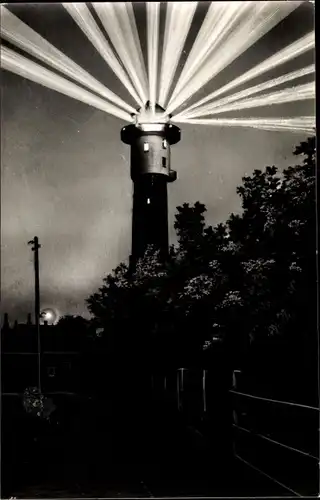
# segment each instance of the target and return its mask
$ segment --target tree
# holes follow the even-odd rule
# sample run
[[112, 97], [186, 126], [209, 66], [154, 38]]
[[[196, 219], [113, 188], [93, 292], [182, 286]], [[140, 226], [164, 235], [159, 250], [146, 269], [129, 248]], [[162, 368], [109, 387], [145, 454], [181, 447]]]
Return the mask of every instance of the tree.
[[185, 203], [181, 206], [177, 207], [177, 213], [175, 217], [174, 227], [177, 233], [179, 246], [178, 245], [178, 250], [186, 253], [187, 256], [194, 259], [202, 253], [205, 225], [205, 218], [203, 214], [206, 212], [206, 206], [197, 201], [193, 207], [190, 207], [188, 203]]
[[243, 299], [243, 327], [253, 343], [251, 359], [258, 371], [268, 373], [270, 383], [279, 391], [282, 384], [284, 397], [293, 399], [297, 397], [297, 385], [303, 387], [304, 396], [300, 396], [316, 402], [317, 347], [316, 320], [316, 217], [315, 190], [315, 136], [302, 143], [295, 149], [294, 154], [303, 156], [302, 164], [287, 168], [279, 175], [275, 167], [267, 167], [265, 172], [255, 171], [252, 176], [245, 177], [238, 191], [242, 199], [243, 213], [239, 216], [231, 216], [227, 222], [230, 232], [230, 238], [238, 244], [241, 257], [242, 277], [241, 295]]
[[85, 347], [89, 340], [91, 327], [91, 322], [81, 316], [67, 315], [61, 317], [56, 325], [50, 326], [47, 330], [43, 330], [42, 338], [43, 346], [46, 350], [69, 351], [67, 350], [76, 351], [85, 351], [87, 347]]
[[264, 334], [271, 335], [276, 332], [284, 333], [298, 323], [305, 322], [305, 315], [296, 302], [303, 303], [303, 307], [309, 309], [304, 298], [309, 297], [308, 290], [311, 286], [315, 290], [315, 170], [315, 139], [311, 138], [294, 150], [296, 154], [302, 154], [306, 157], [302, 165], [287, 168], [279, 177], [276, 167], [267, 167], [265, 172], [255, 170], [252, 176], [244, 177], [242, 186], [237, 189], [242, 199], [243, 213], [239, 216], [232, 216], [228, 221], [231, 239], [240, 245], [243, 258], [243, 293], [248, 309], [247, 313], [252, 319], [251, 323], [256, 334]]
[[[222, 339], [230, 353], [240, 353], [254, 340], [273, 337], [277, 334], [293, 336], [306, 325], [305, 311], [312, 315], [312, 298], [308, 292], [315, 284], [314, 274], [315, 212], [315, 139], [311, 138], [296, 148], [295, 153], [304, 156], [303, 164], [288, 168], [279, 175], [276, 167], [266, 167], [264, 172], [255, 170], [251, 176], [246, 176], [237, 191], [241, 198], [243, 211], [240, 215], [231, 215], [227, 221], [214, 227], [206, 225], [204, 215], [206, 207], [198, 201], [193, 207], [186, 203], [178, 208], [174, 226], [177, 232], [178, 244], [170, 249], [170, 259], [165, 263], [161, 262], [155, 250], [150, 248], [138, 263], [135, 273], [130, 274], [127, 266], [123, 263], [104, 279], [104, 285], [88, 299], [89, 310], [106, 329], [115, 351], [121, 354], [122, 359], [162, 365], [169, 361], [176, 366], [182, 363], [201, 363], [203, 350], [209, 351], [216, 338]], [[311, 322], [307, 329], [313, 337]]]
[[64, 330], [70, 329], [77, 328], [83, 329], [87, 328], [89, 324], [89, 320], [86, 319], [79, 315], [65, 315], [60, 318], [57, 324], [61, 329], [66, 329]]

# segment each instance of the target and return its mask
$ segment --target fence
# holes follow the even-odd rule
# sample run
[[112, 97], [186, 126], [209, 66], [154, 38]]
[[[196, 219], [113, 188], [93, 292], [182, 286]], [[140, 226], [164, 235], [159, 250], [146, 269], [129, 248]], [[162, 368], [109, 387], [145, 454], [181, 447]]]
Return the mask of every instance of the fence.
[[[174, 373], [154, 376], [153, 387], [158, 395], [162, 393], [178, 411], [185, 415], [186, 420], [205, 435], [210, 427], [219, 426], [227, 424], [224, 428], [227, 436], [229, 422], [232, 429], [233, 453], [236, 458], [277, 484], [295, 496], [318, 495], [319, 475], [319, 408], [297, 403], [262, 397], [237, 390], [237, 380], [240, 373], [234, 371], [232, 389], [218, 387], [221, 380], [213, 381], [208, 370], [190, 370], [182, 367]], [[222, 403], [226, 408], [219, 408]]]
[[[221, 447], [214, 446], [222, 454], [224, 449], [229, 449], [227, 440], [231, 437], [231, 451], [236, 458], [280, 485], [289, 492], [297, 496], [318, 494], [319, 474], [319, 409], [315, 407], [261, 396], [238, 390], [238, 382], [239, 372], [235, 372], [230, 383], [226, 378], [211, 370], [204, 370], [181, 368], [162, 374], [155, 374], [152, 379], [152, 391], [156, 398], [181, 414], [185, 422], [202, 433], [206, 439], [219, 440]], [[59, 392], [52, 391], [52, 395]], [[61, 395], [68, 392], [61, 391]]]

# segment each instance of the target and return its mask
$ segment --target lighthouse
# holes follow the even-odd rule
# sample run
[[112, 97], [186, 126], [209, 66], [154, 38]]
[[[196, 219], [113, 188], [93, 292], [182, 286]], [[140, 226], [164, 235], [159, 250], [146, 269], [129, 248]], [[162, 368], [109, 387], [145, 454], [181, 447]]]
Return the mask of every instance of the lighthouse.
[[169, 252], [168, 229], [168, 211], [167, 184], [176, 180], [177, 176], [175, 171], [171, 169], [170, 161], [171, 153], [171, 146], [179, 142], [181, 135], [180, 128], [170, 123], [170, 120], [164, 109], [157, 105], [152, 109], [148, 102], [144, 109], [140, 109], [135, 117], [136, 122], [121, 128], [121, 141], [131, 146], [131, 178], [133, 182], [132, 236], [131, 264], [135, 266], [136, 260], [143, 256], [148, 245], [153, 245], [160, 253], [161, 257], [165, 259]]

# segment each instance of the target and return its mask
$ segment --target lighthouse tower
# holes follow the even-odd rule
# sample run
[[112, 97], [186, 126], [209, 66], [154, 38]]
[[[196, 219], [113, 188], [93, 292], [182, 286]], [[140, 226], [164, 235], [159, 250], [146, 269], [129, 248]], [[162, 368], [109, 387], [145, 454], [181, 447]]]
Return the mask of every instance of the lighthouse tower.
[[121, 141], [131, 146], [131, 177], [134, 185], [133, 198], [132, 227], [132, 246], [131, 263], [134, 267], [136, 260], [142, 257], [148, 245], [154, 245], [159, 251], [164, 259], [168, 254], [169, 247], [168, 236], [168, 216], [167, 183], [176, 180], [177, 176], [175, 171], [170, 168], [170, 146], [180, 141], [180, 128], [170, 123], [168, 117], [160, 106], [156, 105], [153, 110], [147, 102], [145, 109], [140, 110], [136, 118], [136, 123], [123, 127], [121, 131]]

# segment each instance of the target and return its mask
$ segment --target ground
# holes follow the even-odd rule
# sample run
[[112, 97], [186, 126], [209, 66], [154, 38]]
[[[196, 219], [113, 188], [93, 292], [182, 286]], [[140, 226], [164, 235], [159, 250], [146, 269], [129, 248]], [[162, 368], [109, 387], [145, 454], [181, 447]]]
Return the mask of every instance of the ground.
[[[191, 426], [187, 426], [179, 416], [170, 419], [160, 412], [155, 416], [150, 413], [142, 425], [133, 421], [124, 432], [125, 418], [121, 421], [118, 428], [113, 420], [102, 416], [86, 427], [80, 425], [81, 418], [67, 426], [64, 434], [60, 431], [37, 441], [37, 451], [32, 458], [25, 452], [24, 462], [12, 468], [11, 478], [6, 477], [3, 486], [2, 497], [13, 496], [19, 498], [114, 497], [201, 496], [279, 496], [290, 495], [290, 492], [252, 469], [236, 458], [218, 456], [201, 433]], [[142, 426], [144, 437], [141, 438]]]

